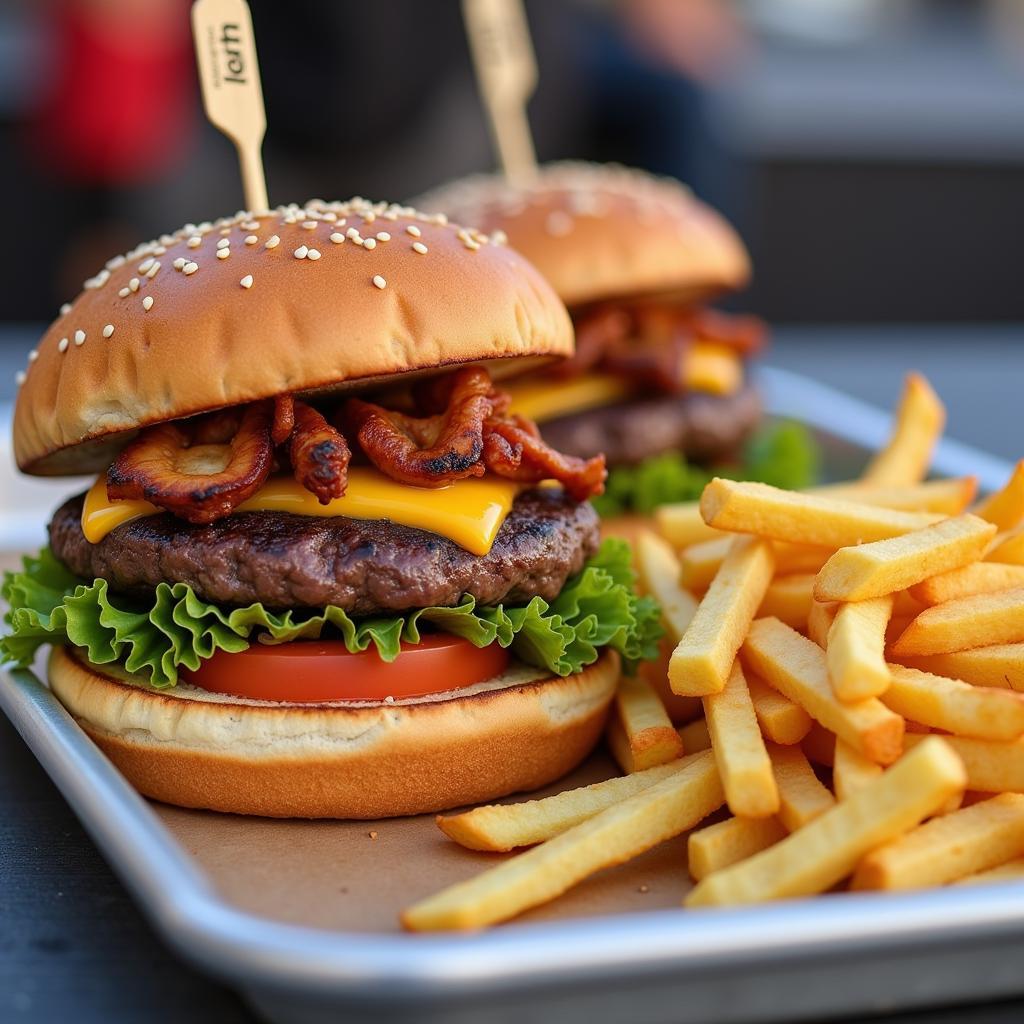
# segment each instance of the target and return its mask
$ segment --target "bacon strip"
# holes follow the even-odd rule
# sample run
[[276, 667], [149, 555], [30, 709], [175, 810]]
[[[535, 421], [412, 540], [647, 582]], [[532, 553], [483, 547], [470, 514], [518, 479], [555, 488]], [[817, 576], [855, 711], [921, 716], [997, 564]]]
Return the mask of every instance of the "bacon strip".
[[270, 403], [259, 402], [239, 410], [228, 410], [188, 422], [160, 424], [146, 429], [117, 456], [107, 473], [107, 494], [110, 499], [144, 499], [192, 523], [205, 524], [226, 516], [261, 487], [271, 470], [273, 453], [270, 426], [272, 412]]
[[275, 397], [273, 421], [271, 429], [271, 437], [275, 445], [281, 445], [291, 437], [295, 424], [295, 403], [292, 395], [284, 395]]
[[347, 469], [352, 455], [343, 435], [327, 422], [319, 412], [304, 402], [294, 400], [292, 404], [293, 416], [293, 428], [290, 432], [289, 454], [295, 478], [299, 483], [316, 496], [321, 504], [327, 504], [333, 499], [343, 497], [347, 484]]

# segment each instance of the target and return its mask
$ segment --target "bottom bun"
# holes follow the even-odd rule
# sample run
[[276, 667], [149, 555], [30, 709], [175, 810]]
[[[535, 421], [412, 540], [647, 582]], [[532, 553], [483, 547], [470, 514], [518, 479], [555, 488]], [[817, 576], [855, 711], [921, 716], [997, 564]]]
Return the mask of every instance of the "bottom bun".
[[543, 676], [521, 667], [492, 682], [460, 690], [441, 699], [389, 703], [300, 705], [243, 700], [184, 686], [161, 691], [117, 678], [117, 669], [90, 665], [69, 649], [55, 647], [48, 666], [51, 689], [76, 720], [132, 784], [146, 796], [180, 806], [273, 817], [367, 819], [438, 811], [542, 787], [572, 770], [598, 741], [621, 670], [617, 654], [606, 650], [595, 664], [569, 677]]

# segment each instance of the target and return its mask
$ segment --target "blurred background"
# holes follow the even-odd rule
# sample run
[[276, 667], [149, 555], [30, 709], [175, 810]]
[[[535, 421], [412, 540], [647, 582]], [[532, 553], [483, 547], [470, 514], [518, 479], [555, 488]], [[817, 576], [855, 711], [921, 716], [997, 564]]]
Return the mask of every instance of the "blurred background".
[[[952, 337], [948, 371], [954, 386], [974, 386], [962, 325], [1003, 324], [975, 336], [989, 346], [1014, 345], [1024, 316], [1020, 239], [1024, 222], [1024, 1], [1015, 0], [527, 0], [541, 75], [530, 113], [539, 157], [614, 160], [677, 176], [734, 220], [753, 250], [755, 285], [732, 304], [754, 310], [780, 327], [778, 357], [797, 366], [817, 357], [821, 375], [843, 383], [864, 359], [842, 341], [865, 324], [939, 325], [897, 334], [926, 352]], [[0, 255], [0, 399], [14, 395], [14, 376], [39, 330], [109, 256], [164, 231], [236, 210], [242, 200], [234, 151], [204, 120], [198, 94], [186, 0], [0, 0], [0, 189], [8, 198], [8, 227]], [[457, 0], [251, 0], [270, 124], [264, 155], [272, 202], [343, 197], [407, 198], [450, 177], [493, 168], [494, 160], [476, 90]], [[896, 375], [876, 397], [887, 402], [899, 389]], [[872, 344], [886, 352], [893, 336], [874, 332]], [[819, 349], [827, 343], [836, 358], [822, 361]]]

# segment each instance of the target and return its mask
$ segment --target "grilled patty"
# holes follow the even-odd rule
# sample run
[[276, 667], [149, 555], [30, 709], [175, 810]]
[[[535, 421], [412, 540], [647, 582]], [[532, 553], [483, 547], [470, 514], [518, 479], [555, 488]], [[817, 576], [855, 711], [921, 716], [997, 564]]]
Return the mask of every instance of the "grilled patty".
[[718, 396], [692, 391], [681, 396], [652, 396], [568, 415], [543, 423], [541, 429], [545, 442], [563, 453], [585, 457], [604, 451], [609, 466], [633, 465], [653, 456], [672, 451], [681, 451], [687, 458], [697, 462], [710, 462], [731, 454], [756, 426], [761, 414], [760, 400], [755, 389], [750, 384], [732, 396]]
[[525, 491], [516, 500], [488, 555], [475, 556], [444, 536], [386, 521], [312, 517], [275, 512], [236, 513], [210, 525], [193, 525], [166, 513], [120, 525], [97, 544], [88, 543], [81, 529], [82, 495], [70, 500], [59, 509], [50, 525], [50, 541], [55, 555], [75, 573], [88, 579], [105, 578], [113, 591], [130, 594], [151, 591], [159, 582], [186, 582], [205, 600], [231, 606], [260, 602], [272, 608], [339, 606], [355, 616], [457, 604], [467, 594], [482, 604], [526, 601], [536, 595], [551, 601], [598, 547], [598, 518], [590, 504], [571, 502], [559, 488]]

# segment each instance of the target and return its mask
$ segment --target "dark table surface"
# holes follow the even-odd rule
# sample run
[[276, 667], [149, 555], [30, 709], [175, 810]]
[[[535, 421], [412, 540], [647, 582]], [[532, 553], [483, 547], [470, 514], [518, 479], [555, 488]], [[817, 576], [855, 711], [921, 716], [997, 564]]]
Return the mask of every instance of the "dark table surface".
[[[0, 1021], [77, 1022], [183, 1021], [228, 1023], [257, 1020], [237, 996], [177, 961], [152, 933], [63, 800], [5, 718], [0, 715]], [[901, 374], [910, 367], [928, 373], [950, 409], [950, 435], [1008, 458], [1024, 456], [1024, 431], [1021, 427], [1020, 394], [1024, 376], [1024, 327], [962, 328], [804, 329], [780, 331], [771, 362], [811, 375], [885, 407], [898, 395]], [[1014, 1024], [1024, 1018], [1024, 1001], [983, 1007], [936, 1010], [877, 1020], [897, 1024]], [[0, 401], [13, 395], [13, 374], [33, 340], [33, 329], [0, 331]]]

